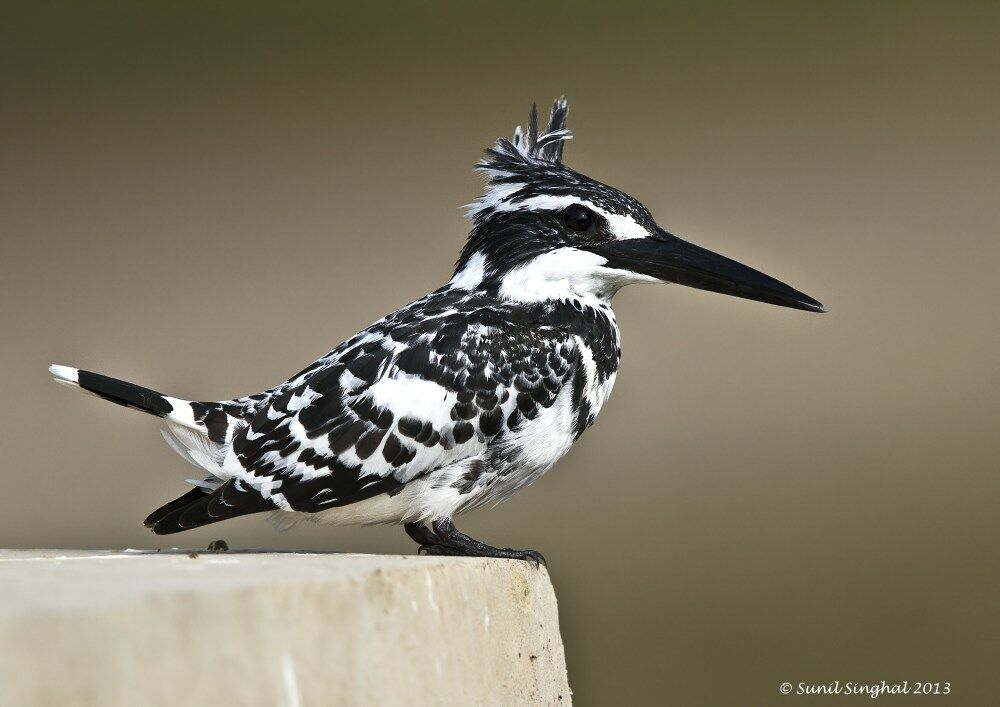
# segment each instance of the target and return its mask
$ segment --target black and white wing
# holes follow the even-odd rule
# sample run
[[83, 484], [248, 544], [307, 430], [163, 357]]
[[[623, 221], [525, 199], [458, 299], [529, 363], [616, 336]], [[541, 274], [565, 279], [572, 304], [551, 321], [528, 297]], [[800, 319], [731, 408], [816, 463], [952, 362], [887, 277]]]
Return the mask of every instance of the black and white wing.
[[557, 328], [511, 323], [509, 313], [495, 307], [459, 308], [432, 298], [394, 314], [340, 347], [313, 369], [279, 390], [256, 411], [248, 427], [235, 437], [226, 467], [236, 491], [268, 500], [274, 507], [310, 513], [354, 503], [379, 495], [397, 493], [406, 483], [442, 467], [482, 455], [496, 439], [516, 429], [551, 405], [577, 368], [578, 355], [569, 336]]

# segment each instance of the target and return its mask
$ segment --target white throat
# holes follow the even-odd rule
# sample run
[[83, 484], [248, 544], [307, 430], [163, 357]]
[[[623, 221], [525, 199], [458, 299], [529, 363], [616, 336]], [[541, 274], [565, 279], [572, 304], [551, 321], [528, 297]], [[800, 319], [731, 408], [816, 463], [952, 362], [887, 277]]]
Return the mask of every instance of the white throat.
[[607, 259], [599, 255], [569, 247], [564, 247], [543, 254], [512, 270], [502, 278], [499, 293], [502, 298], [522, 302], [534, 302], [550, 300], [578, 299], [587, 302], [608, 303], [621, 287], [629, 284], [659, 282], [654, 278], [623, 270], [606, 267]]

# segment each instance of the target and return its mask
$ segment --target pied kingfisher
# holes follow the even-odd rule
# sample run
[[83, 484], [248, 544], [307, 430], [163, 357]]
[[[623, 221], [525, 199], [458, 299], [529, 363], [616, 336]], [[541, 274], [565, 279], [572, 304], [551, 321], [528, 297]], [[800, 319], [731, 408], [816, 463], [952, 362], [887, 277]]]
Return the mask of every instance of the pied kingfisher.
[[188, 492], [149, 514], [144, 524], [158, 534], [168, 534], [251, 513], [275, 511], [285, 519], [310, 518], [336, 524], [402, 523], [423, 554], [485, 556], [543, 561], [537, 551], [493, 547], [461, 533], [452, 522], [457, 513], [502, 500], [548, 471], [592, 423], [611, 393], [620, 359], [619, 329], [610, 302], [617, 291], [627, 284], [669, 282], [808, 311], [823, 311], [821, 303], [760, 272], [682, 240], [656, 224], [648, 209], [631, 196], [568, 168], [562, 162], [568, 104], [562, 99], [555, 102], [546, 130], [540, 133], [534, 106], [525, 130], [517, 127], [511, 140], [499, 139], [477, 166], [488, 178], [484, 195], [468, 208], [472, 227], [450, 282], [369, 326], [277, 387], [258, 394], [219, 402], [192, 402], [84, 370], [54, 365], [49, 369], [59, 382], [76, 385], [107, 400], [164, 418], [164, 438], [177, 453], [206, 474]]

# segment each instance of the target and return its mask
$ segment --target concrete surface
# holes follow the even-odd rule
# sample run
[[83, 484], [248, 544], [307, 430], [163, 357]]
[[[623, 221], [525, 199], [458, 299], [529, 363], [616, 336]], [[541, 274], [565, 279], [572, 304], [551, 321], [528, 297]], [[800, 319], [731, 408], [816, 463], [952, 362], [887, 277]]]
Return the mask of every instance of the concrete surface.
[[123, 705], [280, 705], [284, 706], [414, 704], [570, 704], [570, 697], [554, 593], [545, 570], [522, 562], [458, 558], [282, 553], [186, 553], [46, 551], [0, 551], [0, 705]]

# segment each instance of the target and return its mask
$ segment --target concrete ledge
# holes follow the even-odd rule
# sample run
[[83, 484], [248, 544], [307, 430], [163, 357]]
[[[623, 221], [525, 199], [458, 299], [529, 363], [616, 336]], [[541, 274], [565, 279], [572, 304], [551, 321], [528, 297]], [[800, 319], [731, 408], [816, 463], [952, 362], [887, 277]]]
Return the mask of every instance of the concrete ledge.
[[239, 705], [510, 704], [569, 704], [570, 698], [555, 598], [546, 570], [521, 562], [457, 558], [279, 553], [169, 553], [49, 551], [0, 551], [0, 705]]

